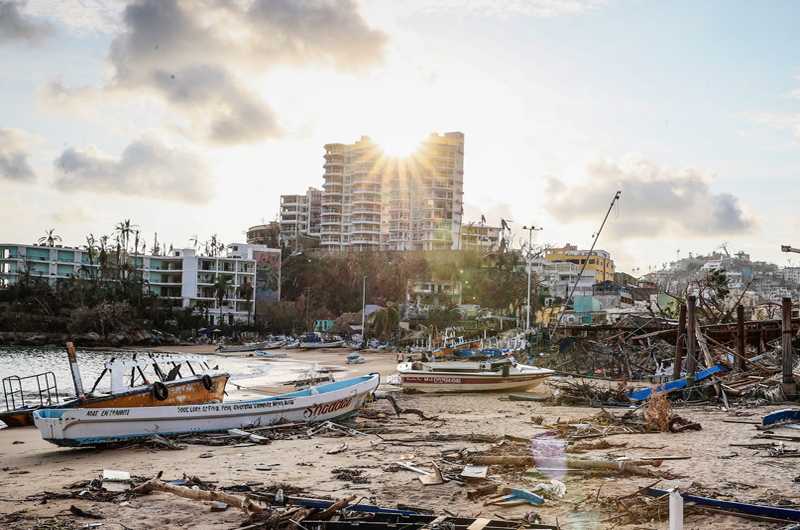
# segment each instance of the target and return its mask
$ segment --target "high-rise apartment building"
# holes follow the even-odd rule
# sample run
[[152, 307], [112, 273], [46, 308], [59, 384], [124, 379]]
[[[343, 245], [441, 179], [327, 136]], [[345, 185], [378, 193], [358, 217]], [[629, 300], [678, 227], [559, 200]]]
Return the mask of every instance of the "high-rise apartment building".
[[[319, 218], [320, 247], [327, 251], [408, 250], [460, 249], [459, 230], [462, 224], [464, 133], [452, 132], [442, 136], [434, 132], [411, 153], [403, 157], [388, 155], [381, 146], [365, 136], [353, 144], [334, 143], [325, 145], [324, 180]], [[311, 217], [308, 198], [303, 196], [281, 196], [281, 239], [293, 237], [303, 229], [309, 231]]]
[[312, 238], [320, 238], [320, 220], [322, 197], [322, 190], [310, 187], [304, 195], [282, 195], [280, 210], [280, 239], [282, 245], [294, 247], [298, 245], [299, 238], [304, 236]]

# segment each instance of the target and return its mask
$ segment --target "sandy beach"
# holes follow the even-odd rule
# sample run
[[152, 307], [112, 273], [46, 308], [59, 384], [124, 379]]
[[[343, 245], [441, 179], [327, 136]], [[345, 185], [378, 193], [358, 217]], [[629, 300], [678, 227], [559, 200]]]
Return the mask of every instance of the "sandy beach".
[[[74, 522], [75, 528], [96, 522], [69, 514], [70, 505], [102, 515], [105, 528], [161, 528], [234, 529], [246, 518], [239, 509], [210, 513], [208, 503], [159, 492], [144, 496], [133, 496], [125, 502], [100, 502], [79, 497], [41, 502], [43, 492], [69, 493], [68, 485], [100, 476], [106, 469], [126, 471], [136, 476], [151, 477], [163, 470], [165, 481], [181, 478], [184, 474], [230, 486], [249, 482], [290, 485], [316, 495], [329, 495], [339, 500], [355, 493], [367, 503], [393, 509], [400, 503], [468, 517], [517, 518], [534, 509], [546, 523], [569, 529], [615, 528], [617, 509], [604, 506], [603, 501], [627, 495], [660, 479], [656, 476], [637, 476], [614, 471], [583, 471], [560, 476], [568, 491], [563, 499], [548, 500], [544, 505], [501, 508], [466, 499], [473, 485], [444, 484], [423, 487], [415, 473], [391, 466], [399, 460], [430, 471], [432, 461], [439, 461], [443, 450], [458, 448], [502, 454], [507, 445], [464, 441], [465, 434], [530, 439], [546, 430], [530, 420], [539, 415], [546, 425], [597, 415], [601, 409], [551, 406], [543, 403], [509, 401], [506, 393], [436, 394], [406, 394], [384, 384], [378, 392], [391, 392], [402, 408], [414, 408], [435, 419], [426, 421], [411, 413], [397, 417], [385, 399], [368, 405], [370, 419], [361, 417], [353, 427], [383, 427], [381, 433], [343, 437], [330, 432], [309, 437], [302, 432], [268, 444], [243, 447], [195, 445], [176, 451], [135, 446], [104, 450], [59, 448], [43, 441], [36, 427], [0, 430], [0, 517], [24, 510], [15, 522], [0, 522], [3, 528], [37, 528], [37, 521], [55, 517], [64, 522]], [[766, 413], [783, 407], [734, 408], [730, 413], [710, 405], [676, 409], [678, 414], [702, 425], [702, 430], [677, 433], [623, 434], [579, 442], [584, 452], [569, 456], [615, 458], [623, 456], [634, 458], [668, 455], [690, 457], [684, 460], [667, 460], [654, 471], [670, 477], [657, 485], [662, 489], [700, 484], [731, 500], [764, 504], [781, 498], [791, 505], [800, 486], [792, 481], [800, 472], [794, 458], [768, 458], [764, 452], [730, 445], [758, 443], [754, 424]], [[346, 350], [288, 352], [287, 360], [301, 360], [345, 370], [347, 376], [379, 371], [384, 377], [394, 372], [395, 354], [366, 352], [364, 365], [345, 365]], [[756, 528], [786, 528], [786, 524], [707, 514], [687, 516], [685, 528], [735, 529]], [[525, 480], [525, 468], [489, 467], [490, 479], [504, 486], [529, 489], [551, 477]], [[333, 477], [332, 470], [341, 468], [359, 470], [370, 479], [366, 489], [349, 490], [350, 483]], [[281, 392], [286, 388], [242, 388], [226, 399]], [[642, 521], [626, 528], [668, 529], [668, 522]], [[346, 439], [349, 448], [338, 454], [326, 454]], [[542, 396], [549, 391], [547, 383], [533, 393]], [[783, 427], [774, 431], [791, 435], [797, 432]], [[211, 354], [202, 347], [194, 347], [190, 352]], [[162, 348], [171, 351], [189, 351], [185, 348]], [[615, 409], [610, 412], [621, 416], [625, 409]]]

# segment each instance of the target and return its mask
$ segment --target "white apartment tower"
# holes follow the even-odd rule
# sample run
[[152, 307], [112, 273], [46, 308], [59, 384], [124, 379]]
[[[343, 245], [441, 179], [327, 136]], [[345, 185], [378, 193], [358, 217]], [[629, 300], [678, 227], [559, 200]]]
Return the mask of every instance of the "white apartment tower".
[[322, 191], [315, 188], [310, 187], [304, 195], [282, 195], [280, 209], [280, 241], [285, 246], [296, 246], [300, 235], [316, 238], [320, 237], [320, 219], [322, 195]]
[[451, 132], [443, 136], [433, 133], [406, 157], [390, 156], [368, 137], [364, 136], [355, 144], [326, 144], [320, 228], [322, 248], [329, 251], [356, 250], [437, 250], [458, 248], [459, 229], [462, 219], [464, 136], [461, 132]]

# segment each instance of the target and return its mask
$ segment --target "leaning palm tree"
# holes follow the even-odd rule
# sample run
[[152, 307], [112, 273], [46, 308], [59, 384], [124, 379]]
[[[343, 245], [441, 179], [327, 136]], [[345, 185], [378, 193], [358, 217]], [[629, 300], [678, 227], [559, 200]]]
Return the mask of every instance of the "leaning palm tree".
[[373, 312], [370, 316], [369, 326], [372, 330], [375, 336], [383, 340], [400, 324], [400, 316], [394, 304], [390, 303], [384, 308]]
[[61, 242], [62, 238], [55, 234], [55, 229], [46, 230], [46, 235], [40, 238], [39, 238], [38, 242], [40, 245], [45, 244], [49, 247], [53, 247], [56, 242]]
[[227, 276], [219, 276], [217, 280], [212, 287], [213, 292], [219, 308], [219, 323], [223, 323], [222, 312], [222, 307], [224, 302], [227, 297], [228, 289], [231, 284], [231, 278]]

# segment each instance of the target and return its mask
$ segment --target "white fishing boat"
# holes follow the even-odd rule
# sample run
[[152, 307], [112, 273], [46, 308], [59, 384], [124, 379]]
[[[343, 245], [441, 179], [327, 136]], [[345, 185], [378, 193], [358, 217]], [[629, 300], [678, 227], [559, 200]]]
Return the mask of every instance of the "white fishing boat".
[[263, 350], [276, 349], [288, 344], [289, 341], [285, 340], [269, 340], [267, 341], [257, 342], [239, 345], [221, 346], [217, 349], [222, 352], [235, 352], [250, 351]]
[[342, 340], [341, 340], [327, 342], [323, 341], [319, 342], [302, 342], [298, 343], [297, 347], [304, 349], [334, 348], [344, 347], [346, 341]]
[[207, 432], [269, 425], [281, 421], [301, 421], [311, 422], [348, 419], [355, 414], [379, 385], [380, 374], [374, 373], [369, 375], [327, 384], [301, 391], [257, 400], [215, 404], [155, 407], [87, 409], [39, 410], [34, 413], [34, 420], [45, 440], [60, 446], [78, 447], [118, 442], [159, 434], [164, 435]]
[[402, 387], [434, 392], [453, 391], [463, 392], [517, 389], [531, 389], [537, 387], [549, 377], [554, 374], [553, 370], [523, 365], [509, 357], [501, 360], [472, 362], [449, 361], [445, 362], [422, 362], [418, 361], [401, 363], [397, 367]]

